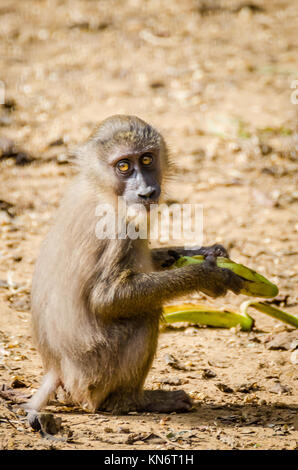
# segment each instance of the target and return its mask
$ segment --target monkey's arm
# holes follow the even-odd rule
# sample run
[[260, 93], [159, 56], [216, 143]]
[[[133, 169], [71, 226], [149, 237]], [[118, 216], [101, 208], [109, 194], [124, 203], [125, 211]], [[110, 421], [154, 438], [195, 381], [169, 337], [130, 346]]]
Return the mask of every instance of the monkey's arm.
[[168, 247], [155, 249], [151, 250], [151, 255], [154, 267], [156, 271], [162, 270], [167, 268], [171, 266], [180, 256], [192, 256], [197, 255], [212, 256], [216, 257], [220, 256], [228, 258], [229, 256], [227, 251], [222, 245], [217, 244], [207, 247], [203, 247], [192, 249], [185, 249], [182, 247]]
[[110, 282], [110, 285], [103, 285], [100, 283], [94, 286], [89, 297], [89, 305], [94, 314], [99, 313], [104, 317], [109, 318], [134, 316], [137, 312], [144, 313], [149, 312], [156, 308], [161, 307], [163, 303], [183, 295], [196, 291], [201, 291], [210, 296], [217, 297], [226, 294], [227, 290], [232, 290], [235, 294], [239, 293], [243, 285], [242, 279], [229, 270], [218, 268], [213, 258], [209, 256], [203, 264], [195, 264], [180, 268], [158, 272], [144, 273], [135, 273], [128, 270], [122, 273], [117, 282]]

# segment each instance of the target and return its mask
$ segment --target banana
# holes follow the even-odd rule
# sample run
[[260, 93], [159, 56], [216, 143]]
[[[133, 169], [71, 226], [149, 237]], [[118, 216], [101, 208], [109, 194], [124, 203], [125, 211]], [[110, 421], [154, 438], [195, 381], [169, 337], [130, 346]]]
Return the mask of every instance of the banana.
[[[278, 295], [278, 288], [277, 286], [255, 271], [241, 264], [238, 264], [227, 258], [221, 257], [216, 258], [218, 267], [228, 269], [232, 271], [244, 280], [244, 285], [240, 293], [248, 296], [268, 298], [272, 298]], [[173, 267], [177, 267], [177, 268], [197, 263], [203, 263], [205, 259], [204, 256], [196, 255], [192, 257], [187, 256], [181, 257], [174, 263]]]
[[247, 308], [251, 307], [259, 311], [290, 325], [298, 329], [298, 316], [288, 312], [282, 310], [276, 307], [265, 302], [257, 302], [253, 300], [249, 300], [242, 303], [240, 307], [240, 311], [243, 315], [247, 315]]
[[187, 322], [210, 326], [214, 327], [229, 328], [235, 327], [239, 325], [242, 331], [250, 331], [254, 325], [254, 321], [248, 314], [235, 312], [227, 309], [217, 309], [214, 307], [198, 304], [186, 303], [185, 304], [173, 305], [163, 307], [163, 318], [166, 323], [183, 322]]

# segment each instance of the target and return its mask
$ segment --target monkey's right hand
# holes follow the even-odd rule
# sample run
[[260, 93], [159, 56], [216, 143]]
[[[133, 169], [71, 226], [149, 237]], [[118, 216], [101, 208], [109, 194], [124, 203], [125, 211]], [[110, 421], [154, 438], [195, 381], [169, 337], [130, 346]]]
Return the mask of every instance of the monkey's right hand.
[[207, 256], [203, 264], [201, 264], [202, 271], [201, 272], [202, 281], [200, 284], [199, 290], [211, 297], [217, 297], [226, 295], [228, 289], [236, 294], [239, 294], [244, 285], [244, 282], [241, 277], [240, 277], [230, 270], [223, 268], [219, 268], [217, 265], [215, 256]]

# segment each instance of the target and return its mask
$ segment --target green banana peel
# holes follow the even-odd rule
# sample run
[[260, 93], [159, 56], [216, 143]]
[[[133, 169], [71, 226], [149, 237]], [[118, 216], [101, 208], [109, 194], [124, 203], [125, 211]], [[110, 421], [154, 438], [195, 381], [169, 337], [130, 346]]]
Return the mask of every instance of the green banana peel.
[[240, 325], [241, 330], [246, 331], [250, 331], [254, 325], [254, 321], [247, 313], [237, 313], [227, 309], [217, 310], [215, 308], [204, 305], [188, 303], [183, 304], [166, 306], [163, 307], [163, 316], [166, 323], [183, 322], [195, 323], [208, 326], [224, 328], [231, 328]]
[[[238, 264], [227, 258], [219, 257], [215, 259], [218, 267], [228, 269], [232, 271], [244, 280], [244, 285], [240, 293], [248, 296], [268, 298], [274, 298], [278, 293], [278, 288], [277, 286], [255, 271], [241, 264]], [[182, 256], [173, 264], [173, 268], [177, 268], [190, 265], [190, 264], [203, 263], [205, 259], [204, 256], [196, 255], [192, 257], [186, 256]]]
[[247, 315], [247, 308], [251, 307], [259, 311], [279, 320], [296, 328], [298, 328], [298, 317], [282, 310], [265, 302], [256, 302], [253, 300], [249, 300], [242, 303], [240, 307], [240, 310], [243, 315]]
[[[236, 312], [226, 309], [219, 310], [204, 305], [188, 303], [163, 307], [164, 318], [165, 322], [169, 323], [180, 322], [186, 322], [197, 323], [203, 325], [216, 327], [229, 328], [240, 325], [242, 331], [250, 331], [254, 325], [254, 320], [247, 313], [247, 309], [251, 307], [257, 310], [294, 327], [298, 329], [298, 317], [282, 310], [265, 302], [260, 302], [253, 300], [249, 300], [242, 303], [240, 307], [240, 312]], [[238, 264], [229, 259], [222, 257], [216, 258], [217, 266], [221, 268], [229, 269], [242, 278], [244, 282], [244, 286], [240, 293], [246, 295], [255, 297], [272, 298], [278, 294], [278, 287], [257, 272], [241, 264]], [[203, 263], [205, 259], [204, 256], [196, 255], [192, 257], [186, 256], [182, 256], [173, 264], [172, 268], [178, 268], [197, 263]]]

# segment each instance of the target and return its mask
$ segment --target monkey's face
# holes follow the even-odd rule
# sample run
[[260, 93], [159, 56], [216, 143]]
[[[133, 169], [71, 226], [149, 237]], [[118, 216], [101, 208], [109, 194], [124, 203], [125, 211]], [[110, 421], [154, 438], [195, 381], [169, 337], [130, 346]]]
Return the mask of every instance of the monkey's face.
[[101, 195], [104, 195], [114, 201], [115, 196], [121, 196], [127, 205], [139, 205], [149, 210], [151, 204], [157, 204], [161, 193], [161, 185], [167, 174], [169, 164], [167, 148], [163, 137], [151, 126], [144, 121], [135, 116], [115, 115], [104, 120], [93, 135], [77, 154], [77, 162], [90, 181], [94, 182]]
[[110, 162], [116, 180], [117, 188], [117, 194], [123, 197], [128, 205], [135, 204], [141, 204], [149, 210], [151, 204], [156, 204], [159, 199], [161, 191], [161, 172], [159, 158], [159, 149], [151, 149], [144, 152], [135, 151], [119, 152], [114, 155]]

